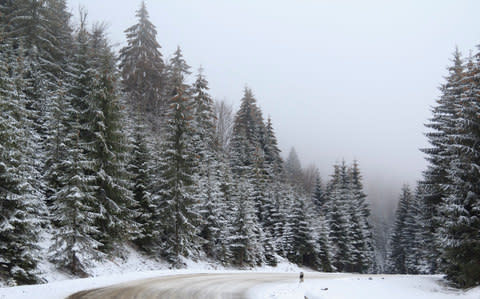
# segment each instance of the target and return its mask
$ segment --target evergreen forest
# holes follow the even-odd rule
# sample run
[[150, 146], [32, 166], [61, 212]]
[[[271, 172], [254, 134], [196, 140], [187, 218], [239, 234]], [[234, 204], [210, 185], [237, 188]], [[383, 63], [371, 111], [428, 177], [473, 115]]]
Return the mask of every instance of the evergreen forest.
[[[74, 26], [65, 0], [0, 0], [0, 281], [10, 286], [45, 282], [37, 265], [45, 257], [60, 270], [77, 277], [87, 277], [92, 262], [123, 255], [122, 248], [127, 245], [152, 258], [167, 261], [172, 268], [186, 268], [185, 259], [210, 261], [221, 265], [245, 269], [265, 265], [275, 266], [282, 259], [319, 271], [330, 272], [433, 274], [442, 272], [458, 287], [470, 287], [480, 284], [480, 101], [480, 53], [465, 58], [456, 50], [439, 98], [426, 127], [430, 148], [423, 149], [429, 164], [415, 190], [406, 185], [402, 190], [388, 243], [385, 262], [378, 258], [380, 251], [358, 160], [334, 163], [331, 176], [324, 183], [316, 169], [303, 168], [294, 148], [283, 158], [274, 128], [275, 119], [265, 118], [252, 88], [245, 86], [238, 110], [224, 101], [215, 100], [210, 93], [208, 80], [202, 69], [195, 70], [187, 62], [180, 47], [166, 59], [144, 1], [135, 13], [136, 23], [125, 29], [126, 45], [115, 51], [102, 24], [89, 24], [86, 11], [81, 11], [78, 25]], [[39, 245], [46, 237], [51, 244], [48, 253], [41, 252]]]

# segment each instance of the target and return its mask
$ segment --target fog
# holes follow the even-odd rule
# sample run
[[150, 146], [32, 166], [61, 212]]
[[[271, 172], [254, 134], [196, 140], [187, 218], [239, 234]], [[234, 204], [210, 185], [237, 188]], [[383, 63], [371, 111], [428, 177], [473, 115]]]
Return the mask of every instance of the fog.
[[[323, 181], [327, 180], [334, 163], [343, 159], [349, 162], [357, 158], [363, 173], [366, 190], [378, 213], [392, 214], [402, 183], [416, 184], [426, 166], [423, 154], [418, 150], [427, 146], [424, 125], [430, 116], [430, 109], [439, 94], [438, 90], [456, 44], [465, 55], [480, 42], [480, 1], [316, 1], [312, 0], [270, 1], [263, 0], [217, 1], [150, 0], [146, 2], [151, 20], [157, 27], [159, 41], [164, 58], [168, 58], [178, 45], [182, 47], [186, 59], [195, 72], [201, 64], [210, 83], [211, 95], [218, 99], [224, 99], [238, 107], [245, 84], [252, 88], [265, 117], [271, 116], [283, 154], [287, 156], [290, 148], [294, 146], [304, 166], [314, 163], [320, 170]], [[69, 5], [76, 16], [80, 3], [87, 9], [90, 22], [103, 21], [107, 22], [111, 41], [120, 47], [125, 43], [124, 30], [136, 22], [135, 13], [141, 1], [95, 0], [70, 0]]]

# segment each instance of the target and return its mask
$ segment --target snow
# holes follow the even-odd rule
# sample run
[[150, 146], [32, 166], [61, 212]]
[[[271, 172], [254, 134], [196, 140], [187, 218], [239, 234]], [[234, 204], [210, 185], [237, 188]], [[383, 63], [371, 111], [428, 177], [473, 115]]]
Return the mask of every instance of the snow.
[[361, 299], [383, 298], [394, 299], [403, 299], [407, 298], [424, 299], [476, 299], [480, 298], [480, 287], [465, 291], [450, 288], [446, 286], [441, 276], [429, 275], [372, 275], [374, 276], [363, 275], [343, 274], [341, 278], [336, 277], [321, 279], [316, 279], [308, 280], [308, 273], [305, 273], [305, 282], [274, 284], [265, 284], [249, 290], [249, 299], [298, 299], [302, 298], [315, 299], [348, 299], [352, 298]]
[[[297, 282], [293, 283], [263, 284], [248, 291], [250, 299], [266, 298], [273, 299], [307, 298], [336, 299], [350, 298], [363, 299], [379, 298], [398, 299], [410, 298], [423, 299], [480, 299], [480, 287], [465, 292], [449, 288], [445, 286], [441, 276], [376, 275], [328, 274], [322, 279], [309, 279], [309, 270], [300, 267], [280, 258], [280, 264], [276, 267], [265, 266], [244, 270], [224, 267], [215, 263], [204, 261], [194, 261], [187, 259], [181, 260], [188, 268], [179, 270], [170, 270], [167, 263], [156, 261], [140, 254], [132, 248], [126, 246], [123, 259], [115, 258], [100, 263], [96, 262], [89, 272], [93, 277], [81, 279], [76, 279], [55, 269], [53, 265], [44, 260], [40, 265], [43, 272], [43, 277], [50, 283], [38, 285], [0, 288], [0, 299], [18, 299], [22, 298], [51, 299], [59, 299], [81, 290], [96, 288], [129, 281], [169, 275], [200, 273], [218, 273], [265, 272], [298, 273], [302, 270], [305, 274], [305, 282], [301, 284]], [[46, 247], [49, 242], [44, 239], [41, 247]]]

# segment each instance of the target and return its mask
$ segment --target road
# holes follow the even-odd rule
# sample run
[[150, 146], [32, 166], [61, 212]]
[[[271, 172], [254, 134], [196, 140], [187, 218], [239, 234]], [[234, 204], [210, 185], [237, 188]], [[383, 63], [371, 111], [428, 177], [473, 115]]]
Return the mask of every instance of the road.
[[[145, 298], [166, 299], [178, 299], [182, 298], [203, 299], [245, 299], [247, 290], [257, 285], [269, 283], [296, 282], [299, 280], [299, 274], [295, 273], [253, 273], [220, 274], [195, 274], [164, 276], [114, 285], [107, 287], [83, 291], [74, 294], [68, 297], [68, 299], [89, 299], [98, 298], [107, 299], [111, 298], [120, 299], [141, 299]], [[305, 279], [312, 279], [333, 278], [333, 274], [310, 273], [306, 273]]]

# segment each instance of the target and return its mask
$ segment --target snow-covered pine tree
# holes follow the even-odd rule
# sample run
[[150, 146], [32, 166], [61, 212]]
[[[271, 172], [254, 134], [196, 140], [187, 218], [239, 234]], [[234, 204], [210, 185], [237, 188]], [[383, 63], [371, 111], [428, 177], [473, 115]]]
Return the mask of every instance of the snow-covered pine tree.
[[269, 178], [273, 180], [277, 180], [281, 179], [281, 175], [283, 174], [283, 161], [280, 155], [280, 149], [278, 148], [278, 144], [277, 139], [275, 135], [273, 125], [270, 117], [268, 117], [266, 127], [266, 131], [264, 145], [264, 151], [265, 167]]
[[143, 0], [140, 7], [136, 14], [138, 21], [136, 24], [126, 29], [127, 45], [120, 50], [120, 66], [123, 86], [128, 96], [130, 104], [140, 110], [147, 118], [154, 129], [159, 129], [168, 105], [168, 99], [164, 95], [166, 82], [165, 65], [160, 50], [160, 46], [156, 39], [157, 32], [155, 27], [149, 19], [149, 15]]
[[88, 130], [88, 118], [85, 114], [89, 105], [92, 75], [92, 70], [89, 64], [89, 35], [85, 28], [85, 22], [84, 15], [82, 15], [81, 26], [76, 34], [74, 42], [73, 56], [68, 70], [71, 75], [70, 79], [64, 83], [69, 89], [64, 97], [57, 98], [53, 105], [50, 124], [54, 130], [52, 135], [53, 139], [49, 141], [50, 146], [48, 171], [52, 222], [56, 231], [50, 251], [50, 259], [59, 267], [79, 276], [85, 276], [91, 260], [100, 256], [98, 249], [102, 244], [94, 238], [99, 232], [94, 222], [99, 212], [93, 208], [96, 203], [95, 190], [94, 163], [88, 155], [91, 148], [86, 137]]
[[350, 208], [350, 196], [351, 196], [348, 172], [344, 161], [340, 164], [334, 165], [334, 172], [327, 188], [328, 192], [327, 211], [327, 216], [328, 226], [330, 227], [329, 238], [332, 247], [331, 258], [331, 263], [335, 271], [347, 271], [350, 269], [352, 262], [352, 258], [351, 253], [353, 249], [352, 247], [350, 229], [351, 229]]
[[245, 88], [240, 108], [235, 117], [233, 132], [230, 148], [231, 153], [230, 158], [230, 163], [236, 179], [242, 178], [250, 191], [248, 194], [248, 200], [254, 203], [255, 217], [253, 218], [254, 226], [258, 228], [258, 236], [264, 244], [264, 249], [261, 251], [267, 255], [267, 259], [270, 264], [275, 264], [274, 251], [273, 236], [265, 235], [265, 221], [264, 216], [268, 216], [263, 212], [270, 210], [265, 204], [271, 200], [266, 197], [267, 189], [267, 172], [265, 167], [264, 146], [266, 131], [265, 126], [260, 108], [256, 105], [256, 100], [252, 92], [249, 88]]
[[372, 228], [369, 222], [370, 209], [366, 200], [366, 195], [363, 190], [362, 178], [358, 164], [358, 161], [355, 160], [349, 171], [350, 178], [349, 181], [350, 182], [351, 198], [350, 202], [352, 225], [356, 228], [352, 232], [352, 236], [354, 239], [354, 245], [355, 251], [353, 259], [353, 272], [358, 272], [362, 273], [367, 272], [373, 272], [374, 270], [375, 259], [374, 244]]
[[252, 196], [253, 191], [251, 183], [244, 177], [236, 177], [237, 182], [234, 186], [234, 196], [232, 199], [234, 204], [233, 219], [232, 227], [230, 228], [229, 247], [233, 264], [240, 267], [251, 267], [265, 263], [264, 258], [263, 234], [262, 230], [258, 222]]
[[155, 218], [156, 212], [156, 207], [153, 201], [151, 188], [153, 184], [153, 169], [152, 144], [150, 144], [146, 125], [142, 118], [142, 112], [138, 109], [134, 109], [137, 111], [130, 111], [129, 125], [130, 137], [130, 157], [127, 168], [131, 178], [131, 186], [133, 194], [133, 212], [134, 220], [137, 224], [138, 228], [131, 237], [133, 242], [148, 254], [155, 255], [158, 248], [158, 232], [156, 226], [159, 220]]
[[314, 236], [317, 241], [317, 245], [319, 249], [319, 255], [320, 269], [325, 272], [331, 272], [332, 268], [330, 259], [331, 251], [331, 245], [329, 241], [328, 237], [330, 233], [330, 228], [328, 224], [327, 217], [328, 208], [327, 203], [328, 198], [326, 193], [323, 189], [320, 175], [318, 173], [316, 181], [315, 188], [312, 197], [312, 208], [310, 211], [311, 216], [310, 217], [314, 220], [312, 225], [314, 226]]
[[125, 116], [120, 109], [117, 79], [116, 59], [104, 35], [104, 29], [100, 26], [94, 26], [89, 43], [90, 55], [88, 64], [93, 73], [89, 84], [88, 105], [86, 111], [87, 122], [85, 127], [90, 131], [85, 131], [85, 139], [89, 146], [88, 155], [94, 166], [95, 186], [97, 202], [95, 208], [98, 212], [96, 224], [100, 233], [96, 238], [102, 243], [102, 250], [109, 253], [116, 248], [116, 244], [126, 239], [136, 225], [131, 218], [129, 209], [132, 205], [133, 196], [130, 190], [129, 181], [130, 177], [126, 170], [127, 149], [125, 133], [122, 128]]
[[[408, 246], [409, 246], [405, 256], [405, 266], [407, 273], [411, 274], [428, 273], [429, 264], [427, 264], [429, 255], [430, 254], [429, 248], [426, 244], [431, 236], [430, 232], [426, 229], [425, 220], [426, 213], [425, 212], [425, 202], [423, 198], [424, 190], [423, 191], [424, 185], [420, 184], [417, 187], [410, 203], [408, 214], [405, 220], [405, 229], [406, 235], [410, 238]], [[436, 243], [434, 239], [430, 241]]]
[[462, 91], [461, 81], [464, 75], [464, 66], [460, 51], [456, 48], [453, 54], [452, 65], [447, 68], [449, 73], [446, 78], [446, 82], [439, 88], [442, 94], [436, 102], [436, 106], [432, 110], [433, 116], [426, 125], [430, 131], [425, 134], [432, 147], [421, 150], [428, 156], [426, 158], [429, 164], [423, 175], [423, 180], [419, 183], [422, 185], [423, 213], [425, 213], [425, 233], [424, 237], [431, 240], [424, 245], [428, 248], [425, 252], [428, 263], [426, 270], [430, 273], [434, 273], [440, 270], [438, 266], [441, 246], [436, 242], [440, 240], [440, 230], [443, 222], [440, 209], [448, 194], [448, 190], [451, 184], [448, 172], [450, 162], [454, 156], [448, 149], [452, 142], [455, 129], [455, 106], [459, 101]]
[[411, 244], [415, 237], [410, 230], [411, 220], [411, 215], [412, 211], [411, 208], [414, 197], [408, 185], [404, 185], [402, 188], [401, 194], [395, 214], [395, 222], [392, 231], [389, 243], [389, 251], [387, 263], [387, 271], [390, 273], [399, 273], [403, 274], [408, 273], [406, 261], [411, 249]]
[[251, 89], [245, 88], [240, 108], [237, 112], [235, 118], [231, 143], [231, 163], [234, 174], [243, 175], [250, 172], [251, 173], [256, 162], [258, 164], [260, 157], [263, 161], [263, 144], [265, 133], [265, 129], [262, 116], [260, 109], [257, 105]]
[[468, 63], [463, 76], [460, 82], [462, 93], [454, 105], [455, 116], [454, 121], [456, 130], [451, 134], [452, 142], [447, 148], [451, 156], [448, 173], [448, 177], [451, 182], [448, 196], [443, 204], [444, 228], [442, 241], [443, 255], [446, 264], [444, 269], [449, 279], [459, 286], [468, 287], [480, 284], [480, 269], [478, 265], [480, 261], [480, 237], [478, 233], [480, 229], [480, 153], [477, 142], [480, 138], [480, 121], [478, 117], [480, 110], [480, 53], [477, 53]]
[[37, 244], [40, 225], [39, 216], [44, 208], [38, 191], [32, 183], [33, 166], [31, 162], [32, 148], [29, 142], [34, 129], [29, 120], [29, 112], [26, 108], [26, 98], [22, 90], [23, 80], [23, 57], [13, 50], [14, 48], [8, 40], [3, 39], [0, 44], [0, 158], [0, 195], [2, 199], [0, 203], [0, 278], [10, 285], [23, 284], [31, 284], [40, 282], [38, 275], [37, 264], [39, 260]]
[[92, 182], [94, 178], [86, 173], [90, 167], [90, 161], [83, 151], [79, 143], [82, 142], [79, 137], [81, 125], [78, 121], [79, 112], [71, 106], [65, 112], [69, 117], [61, 120], [62, 130], [61, 134], [65, 136], [65, 140], [58, 145], [58, 149], [66, 155], [59, 157], [60, 161], [53, 165], [58, 181], [58, 189], [51, 197], [52, 203], [51, 214], [55, 228], [54, 241], [50, 249], [50, 260], [60, 268], [78, 276], [84, 277], [88, 275], [88, 268], [93, 260], [98, 259], [104, 255], [98, 249], [103, 245], [91, 236], [100, 234], [94, 221], [98, 214], [92, 207], [96, 200]]
[[226, 206], [222, 198], [221, 185], [223, 170], [225, 169], [220, 158], [217, 138], [215, 128], [215, 117], [212, 97], [208, 93], [208, 83], [203, 74], [203, 70], [200, 68], [197, 78], [192, 87], [192, 95], [193, 101], [192, 105], [193, 123], [192, 125], [194, 129], [191, 145], [198, 165], [194, 175], [196, 204], [201, 212], [202, 222], [200, 229], [200, 236], [204, 241], [203, 250], [208, 257], [221, 260], [226, 261], [225, 250], [227, 247], [225, 241], [220, 238], [226, 229], [227, 224], [227, 220], [224, 213]]
[[181, 266], [179, 256], [197, 257], [200, 245], [198, 241], [198, 226], [200, 219], [199, 213], [194, 210], [195, 198], [193, 193], [194, 181], [193, 175], [196, 161], [191, 142], [193, 134], [192, 121], [192, 99], [187, 91], [188, 87], [185, 83], [185, 77], [188, 73], [188, 66], [185, 62], [179, 47], [170, 63], [170, 81], [173, 95], [170, 100], [170, 104], [167, 116], [168, 120], [165, 130], [165, 138], [162, 145], [163, 149], [159, 167], [159, 175], [160, 181], [154, 195], [157, 196], [160, 220], [162, 255], [177, 267]]
[[27, 98], [27, 107], [30, 112], [28, 117], [33, 122], [36, 134], [31, 136], [31, 141], [35, 148], [32, 152], [32, 161], [36, 162], [31, 177], [35, 181], [34, 185], [37, 190], [44, 192], [49, 196], [48, 186], [45, 186], [41, 176], [44, 171], [46, 149], [50, 146], [47, 139], [51, 140], [48, 129], [51, 110], [50, 104], [58, 97], [65, 92], [63, 85], [67, 72], [65, 72], [68, 59], [70, 55], [69, 51], [72, 47], [72, 30], [69, 24], [70, 15], [67, 11], [66, 0], [47, 0], [41, 1], [25, 0], [17, 1], [4, 1], [0, 7], [1, 22], [4, 26], [3, 34], [5, 38], [9, 40], [15, 48], [20, 46], [25, 48], [24, 60], [25, 68], [23, 75], [26, 81], [22, 89]]
[[287, 256], [290, 261], [299, 265], [306, 266], [316, 269], [320, 269], [322, 268], [317, 240], [314, 239], [313, 228], [307, 216], [305, 199], [300, 197], [298, 194], [294, 194], [293, 201], [290, 210], [289, 216], [287, 216], [287, 224], [289, 228], [289, 233], [291, 234], [289, 247], [289, 251], [287, 252]]

